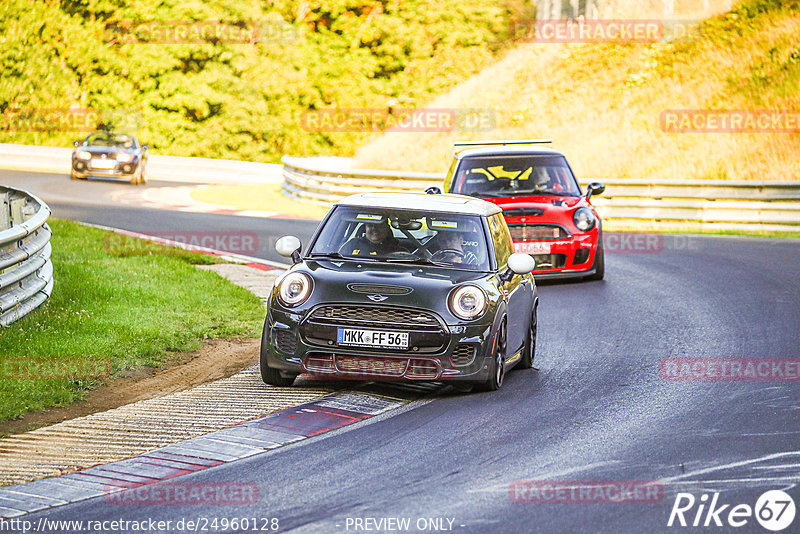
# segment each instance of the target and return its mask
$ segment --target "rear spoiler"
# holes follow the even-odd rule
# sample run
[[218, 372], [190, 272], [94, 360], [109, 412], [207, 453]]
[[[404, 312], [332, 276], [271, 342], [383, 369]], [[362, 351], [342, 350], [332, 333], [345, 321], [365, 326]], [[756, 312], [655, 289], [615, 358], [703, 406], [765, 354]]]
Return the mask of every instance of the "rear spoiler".
[[552, 139], [541, 139], [539, 140], [498, 140], [474, 142], [458, 142], [454, 143], [454, 146], [480, 146], [503, 145], [516, 145], [539, 144], [552, 144]]

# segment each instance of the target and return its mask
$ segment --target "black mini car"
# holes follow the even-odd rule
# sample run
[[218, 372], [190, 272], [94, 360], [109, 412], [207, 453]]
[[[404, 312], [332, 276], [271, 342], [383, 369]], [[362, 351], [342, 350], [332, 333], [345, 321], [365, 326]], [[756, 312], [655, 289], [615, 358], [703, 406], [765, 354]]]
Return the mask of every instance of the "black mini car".
[[71, 179], [85, 179], [91, 176], [110, 178], [122, 178], [128, 180], [133, 184], [146, 184], [146, 170], [148, 145], [140, 145], [136, 137], [126, 134], [103, 131], [90, 133], [82, 142], [77, 141], [73, 143], [75, 149], [72, 154]]
[[294, 236], [281, 237], [276, 246], [279, 253], [293, 259], [294, 265], [276, 281], [270, 300], [262, 339], [260, 363], [262, 378], [268, 385], [289, 386], [300, 373], [333, 378], [406, 381], [454, 381], [460, 386], [476, 385], [491, 391], [500, 388], [505, 371], [514, 366], [532, 368], [536, 344], [538, 293], [531, 273], [536, 264], [529, 254], [513, 254], [512, 239], [499, 206], [467, 196], [385, 192], [354, 195], [337, 203], [322, 221], [303, 256], [300, 241]]

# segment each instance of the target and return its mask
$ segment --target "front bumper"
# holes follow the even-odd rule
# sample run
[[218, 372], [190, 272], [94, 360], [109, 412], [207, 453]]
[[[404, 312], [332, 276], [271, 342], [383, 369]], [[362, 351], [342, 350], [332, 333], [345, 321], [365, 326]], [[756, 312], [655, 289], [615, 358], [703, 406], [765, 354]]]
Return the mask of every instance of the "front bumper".
[[409, 349], [390, 349], [343, 346], [339, 345], [331, 334], [309, 320], [313, 310], [297, 314], [274, 308], [269, 311], [265, 325], [266, 332], [264, 349], [269, 366], [290, 374], [305, 374], [324, 379], [410, 381], [456, 381], [476, 383], [486, 381], [489, 376], [491, 357], [492, 325], [485, 316], [478, 324], [447, 325], [442, 321], [442, 332], [436, 335], [418, 330], [393, 329], [370, 326], [369, 329], [396, 332], [409, 332]]
[[547, 253], [530, 252], [531, 256], [537, 261], [537, 266], [533, 273], [536, 280], [557, 279], [589, 276], [595, 273], [594, 261], [597, 250], [598, 234], [595, 232], [584, 234], [577, 234], [568, 239], [521, 243], [515, 241], [515, 251], [518, 246], [527, 246], [546, 245], [549, 250]]
[[72, 164], [72, 172], [76, 177], [85, 178], [92, 176], [97, 177], [106, 177], [113, 178], [124, 177], [128, 178], [133, 176], [137, 171], [139, 165], [139, 161], [135, 160], [131, 162], [119, 162], [115, 160], [104, 160], [114, 162], [114, 167], [110, 169], [97, 168], [92, 165], [92, 160], [81, 160], [73, 157]]

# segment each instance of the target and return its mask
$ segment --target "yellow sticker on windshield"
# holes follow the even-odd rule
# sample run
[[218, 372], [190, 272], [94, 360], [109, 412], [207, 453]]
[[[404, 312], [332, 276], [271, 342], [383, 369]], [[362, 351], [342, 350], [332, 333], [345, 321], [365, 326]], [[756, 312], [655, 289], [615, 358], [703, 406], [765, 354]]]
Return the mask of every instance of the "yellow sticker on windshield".
[[379, 221], [383, 220], [383, 216], [379, 215], [371, 214], [357, 214], [356, 219], [360, 220], [364, 220]]
[[458, 227], [458, 222], [442, 221], [431, 221], [431, 227], [436, 228], [440, 228], [457, 229]]

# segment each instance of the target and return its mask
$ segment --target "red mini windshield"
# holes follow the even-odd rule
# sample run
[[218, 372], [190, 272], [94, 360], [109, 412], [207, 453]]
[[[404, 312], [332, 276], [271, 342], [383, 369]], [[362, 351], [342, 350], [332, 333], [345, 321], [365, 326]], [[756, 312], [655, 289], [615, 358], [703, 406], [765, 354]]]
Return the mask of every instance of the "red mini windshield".
[[541, 195], [580, 196], [580, 189], [564, 157], [560, 156], [501, 155], [463, 158], [457, 170], [453, 182], [452, 192], [482, 198], [492, 198], [512, 196], [534, 196]]

